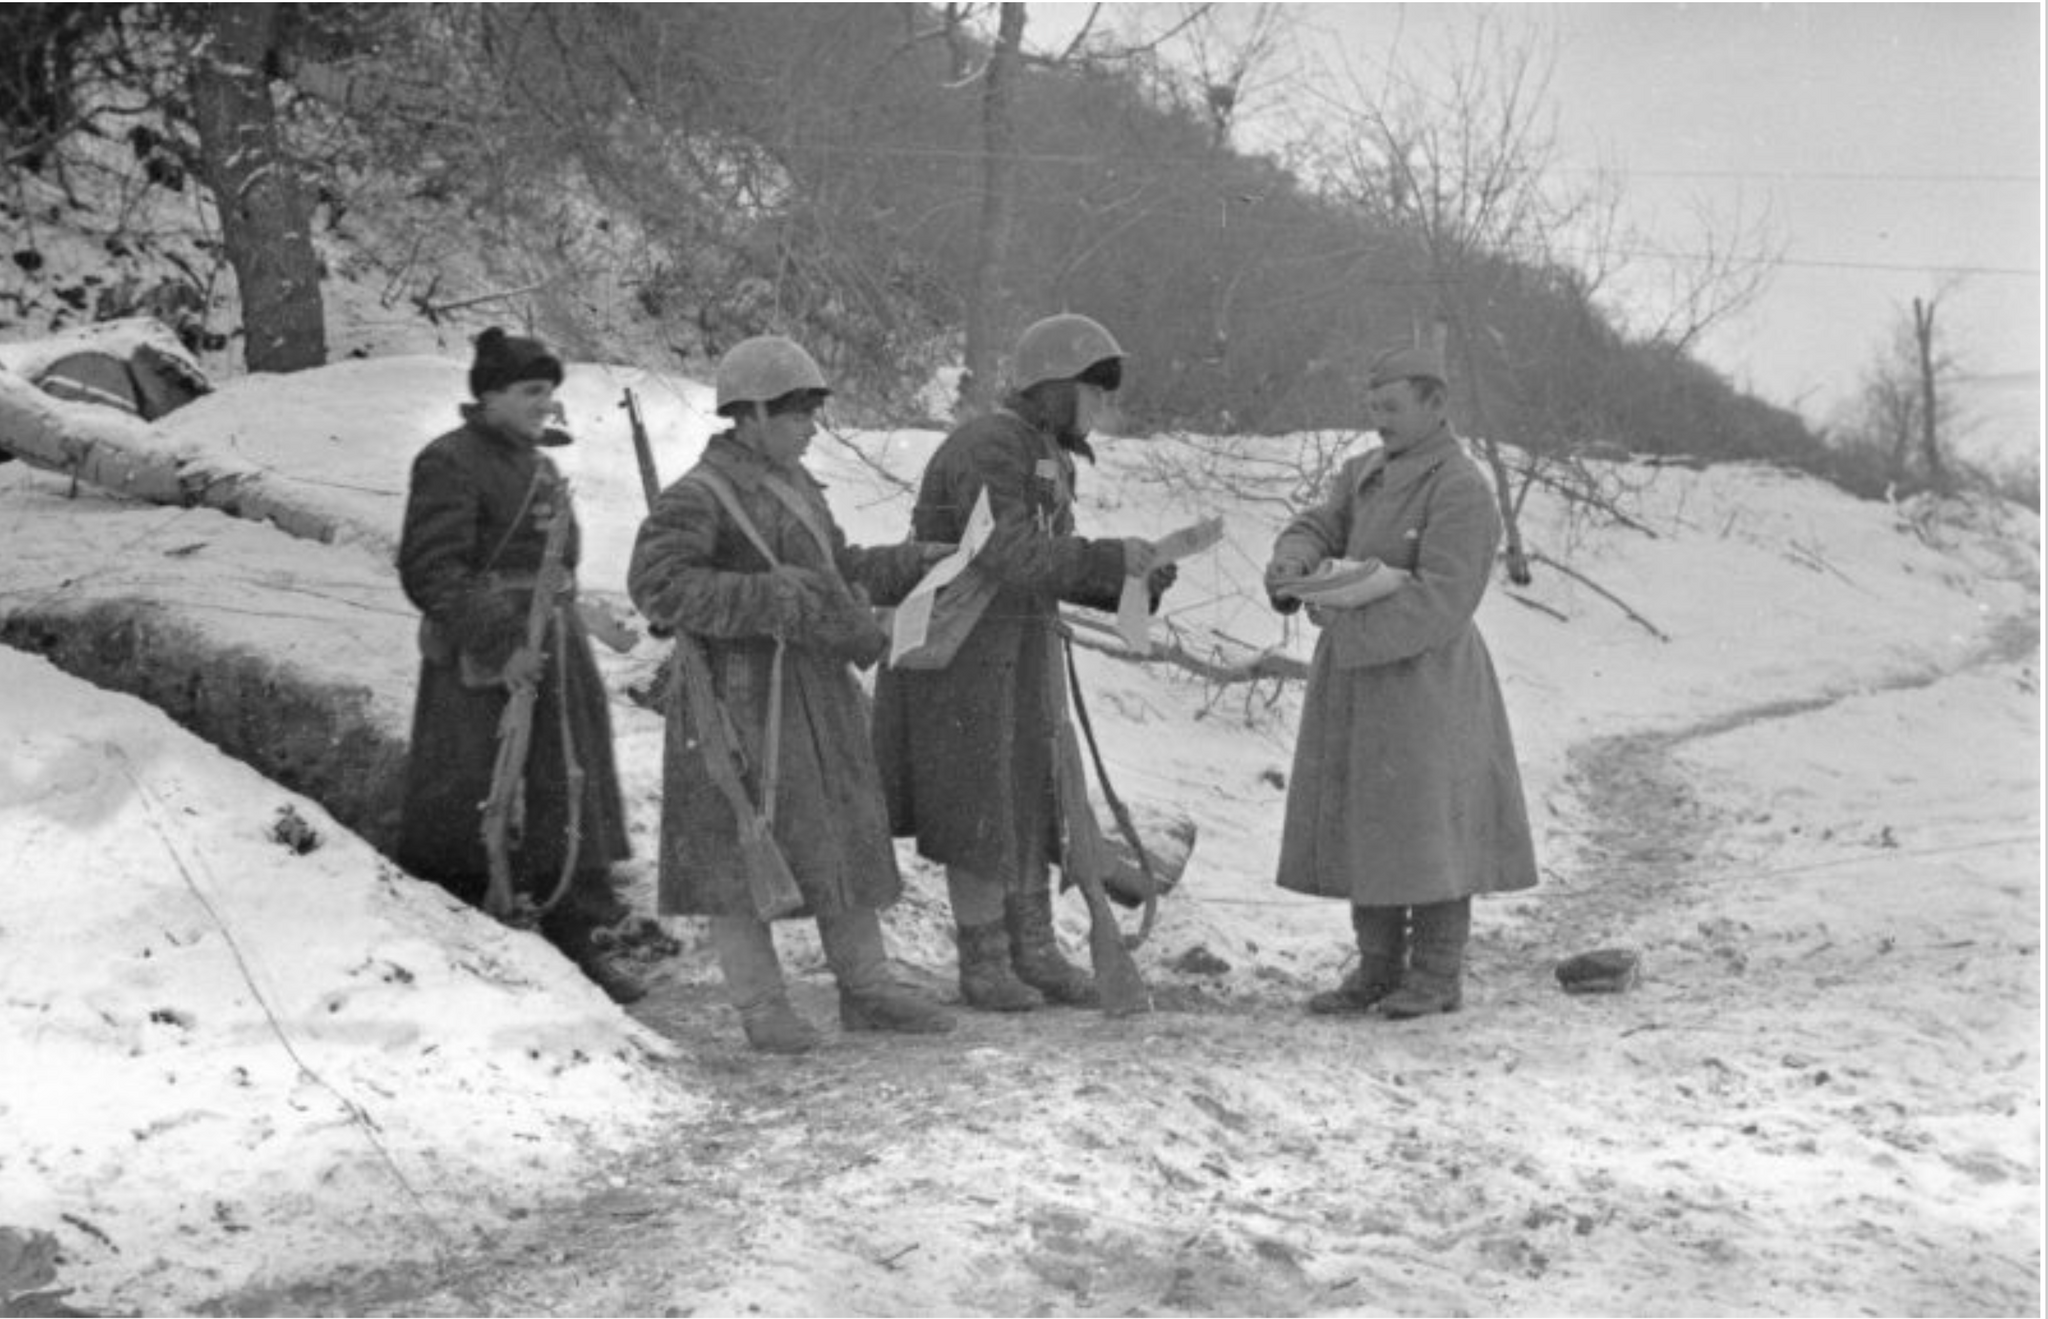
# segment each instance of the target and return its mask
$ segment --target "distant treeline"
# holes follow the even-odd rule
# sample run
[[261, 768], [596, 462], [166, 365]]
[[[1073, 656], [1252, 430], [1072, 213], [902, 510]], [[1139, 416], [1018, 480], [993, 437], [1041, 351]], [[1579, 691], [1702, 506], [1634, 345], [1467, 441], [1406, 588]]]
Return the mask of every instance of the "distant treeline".
[[[982, 5], [505, 5], [473, 6], [278, 6], [271, 61], [297, 156], [331, 216], [395, 191], [487, 221], [491, 239], [545, 247], [633, 289], [631, 312], [683, 358], [710, 358], [746, 335], [774, 329], [802, 337], [872, 413], [899, 415], [940, 364], [958, 361], [990, 186], [984, 83], [991, 45]], [[1826, 473], [1830, 454], [1795, 413], [1752, 399], [1669, 343], [1633, 341], [1601, 314], [1575, 272], [1481, 251], [1464, 253], [1454, 271], [1370, 199], [1314, 186], [1270, 158], [1234, 150], [1215, 100], [1147, 60], [1082, 56], [1026, 59], [1015, 68], [1007, 254], [995, 282], [994, 323], [1012, 330], [1051, 310], [1083, 311], [1110, 325], [1133, 357], [1124, 411], [1138, 426], [1261, 434], [1359, 425], [1362, 366], [1377, 346], [1442, 331], [1446, 279], [1459, 281], [1458, 405], [1509, 444], [1774, 460]], [[0, 88], [0, 109], [16, 126], [69, 112], [51, 93], [106, 37], [71, 25], [64, 31], [66, 67]], [[137, 25], [170, 19], [203, 27], [205, 7], [20, 7], [127, 15], [111, 27], [134, 78], [148, 82]], [[569, 345], [612, 338], [606, 325], [545, 325]], [[164, 72], [166, 130], [177, 141], [175, 73]]]

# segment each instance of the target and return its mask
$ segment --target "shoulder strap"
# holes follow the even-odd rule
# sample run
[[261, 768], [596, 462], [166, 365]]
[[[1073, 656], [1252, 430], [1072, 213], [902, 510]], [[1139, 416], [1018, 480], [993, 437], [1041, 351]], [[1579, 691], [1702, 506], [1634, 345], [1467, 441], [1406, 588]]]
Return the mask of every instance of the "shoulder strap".
[[491, 572], [502, 554], [519, 530], [539, 488], [543, 475], [552, 472], [552, 465], [544, 455], [536, 455], [537, 460], [533, 473], [518, 507], [503, 534], [478, 571], [485, 574]]
[[[779, 776], [779, 753], [783, 698], [783, 675], [786, 639], [778, 634], [771, 664], [760, 776], [760, 816], [772, 831]], [[702, 464], [683, 479], [695, 479], [707, 488], [748, 539], [773, 568], [780, 568], [780, 561], [744, 509], [733, 487], [722, 473]], [[740, 820], [744, 831], [746, 821], [743, 815]], [[710, 745], [706, 742], [706, 755], [710, 755]]]
[[776, 473], [763, 473], [762, 483], [801, 523], [817, 545], [828, 569], [836, 568], [832, 543], [828, 533], [817, 519], [815, 510], [797, 489]]
[[769, 563], [771, 567], [781, 567], [780, 561], [755, 524], [745, 511], [733, 487], [723, 474], [707, 466], [701, 465], [685, 478], [696, 481], [706, 487], [747, 538]]

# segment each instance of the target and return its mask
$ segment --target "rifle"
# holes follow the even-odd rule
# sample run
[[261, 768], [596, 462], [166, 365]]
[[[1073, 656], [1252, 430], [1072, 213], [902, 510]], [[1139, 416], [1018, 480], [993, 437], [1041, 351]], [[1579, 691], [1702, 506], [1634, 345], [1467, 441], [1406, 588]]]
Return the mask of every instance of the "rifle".
[[[771, 818], [750, 799], [741, 776], [739, 742], [714, 691], [709, 663], [696, 637], [679, 629], [673, 633], [674, 682], [684, 694], [708, 773], [734, 813], [743, 864], [756, 911], [762, 920], [772, 920], [802, 909], [804, 898], [773, 835]], [[647, 507], [652, 512], [660, 490], [650, 442], [633, 390], [627, 388], [621, 406], [627, 411]], [[779, 695], [779, 672], [774, 690]]]
[[1056, 629], [1048, 633], [1049, 654], [1047, 676], [1051, 698], [1049, 707], [1053, 721], [1053, 771], [1060, 824], [1062, 874], [1080, 887], [1090, 912], [1089, 953], [1103, 1010], [1112, 1017], [1151, 1011], [1152, 1001], [1110, 906], [1102, 880], [1115, 864], [1087, 798], [1085, 773], [1061, 678], [1062, 642]]
[[[568, 885], [580, 847], [583, 772], [576, 760], [567, 720], [566, 699], [558, 699], [568, 796], [567, 844], [562, 872], [548, 901], [537, 907], [514, 892], [510, 856], [510, 834], [524, 823], [524, 782], [547, 633], [552, 625], [556, 632], [558, 653], [562, 646], [558, 595], [566, 584], [565, 556], [572, 519], [565, 483], [557, 492], [558, 503], [549, 521], [540, 567], [536, 574], [523, 643], [505, 665], [519, 675], [510, 682], [506, 705], [500, 717], [490, 794], [480, 807], [482, 839], [487, 857], [489, 877], [484, 910], [502, 922], [523, 923], [537, 919], [557, 904]], [[517, 662], [528, 655], [534, 658], [532, 665]]]

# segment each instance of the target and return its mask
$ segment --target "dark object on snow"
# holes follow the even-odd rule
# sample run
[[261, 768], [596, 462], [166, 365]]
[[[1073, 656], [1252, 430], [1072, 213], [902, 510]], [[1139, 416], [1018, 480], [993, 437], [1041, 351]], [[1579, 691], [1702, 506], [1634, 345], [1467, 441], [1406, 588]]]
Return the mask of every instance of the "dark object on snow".
[[295, 809], [291, 804], [287, 803], [278, 809], [270, 834], [273, 840], [289, 848], [298, 855], [304, 855], [318, 848], [322, 841], [319, 833]]
[[71, 1307], [63, 1300], [73, 1289], [52, 1287], [62, 1257], [56, 1238], [48, 1231], [0, 1226], [0, 1316], [79, 1316], [93, 1313]]
[[1106, 845], [1110, 867], [1101, 877], [1110, 900], [1123, 908], [1143, 907], [1148, 898], [1162, 897], [1178, 885], [1198, 838], [1195, 821], [1177, 812], [1162, 811], [1139, 803], [1135, 810], [1135, 829], [1146, 847], [1144, 864], [1122, 828], [1124, 822], [1098, 813], [1098, 824]]
[[1173, 969], [1184, 974], [1212, 976], [1226, 974], [1231, 968], [1228, 962], [1212, 952], [1204, 945], [1197, 945], [1188, 949], [1172, 962]]
[[159, 418], [210, 391], [209, 383], [184, 362], [146, 343], [136, 345], [125, 359], [102, 349], [86, 349], [63, 356], [41, 371], [34, 381], [42, 390], [58, 398], [112, 407], [149, 421]]
[[1560, 962], [1554, 972], [1563, 989], [1569, 993], [1619, 993], [1634, 987], [1640, 979], [1640, 957], [1632, 949], [1606, 948], [1575, 955]]

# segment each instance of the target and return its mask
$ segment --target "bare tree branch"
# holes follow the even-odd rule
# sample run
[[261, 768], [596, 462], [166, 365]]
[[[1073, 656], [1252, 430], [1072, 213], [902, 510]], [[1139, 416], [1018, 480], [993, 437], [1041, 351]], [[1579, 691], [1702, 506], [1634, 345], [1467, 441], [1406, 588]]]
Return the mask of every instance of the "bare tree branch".
[[1586, 586], [1621, 609], [1626, 616], [1660, 641], [1669, 642], [1672, 638], [1622, 599], [1586, 575], [1539, 551], [1532, 551], [1530, 555], [1531, 561], [1543, 563]]
[[1177, 633], [1163, 644], [1155, 640], [1150, 654], [1141, 654], [1130, 649], [1113, 627], [1075, 612], [1062, 610], [1060, 618], [1075, 644], [1130, 664], [1167, 663], [1217, 686], [1266, 681], [1307, 680], [1309, 669], [1307, 663], [1274, 649], [1258, 651], [1239, 659], [1226, 658], [1219, 648], [1206, 657], [1190, 651]]

